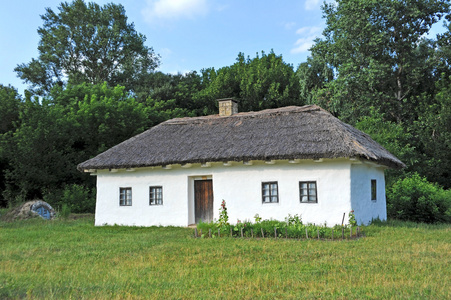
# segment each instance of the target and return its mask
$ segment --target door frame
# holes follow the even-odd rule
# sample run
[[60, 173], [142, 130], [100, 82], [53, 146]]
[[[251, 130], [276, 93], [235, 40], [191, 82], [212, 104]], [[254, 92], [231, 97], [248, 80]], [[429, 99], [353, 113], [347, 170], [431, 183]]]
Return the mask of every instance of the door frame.
[[196, 224], [195, 221], [195, 181], [202, 180], [212, 180], [213, 204], [213, 216], [214, 214], [214, 185], [213, 176], [211, 175], [197, 175], [195, 176], [188, 176], [188, 225], [192, 225]]
[[201, 180], [194, 180], [195, 185], [194, 187], [195, 195], [194, 199], [195, 209], [195, 223], [202, 222], [209, 222], [213, 221], [213, 206], [214, 202], [213, 193], [213, 183], [212, 179], [205, 179]]

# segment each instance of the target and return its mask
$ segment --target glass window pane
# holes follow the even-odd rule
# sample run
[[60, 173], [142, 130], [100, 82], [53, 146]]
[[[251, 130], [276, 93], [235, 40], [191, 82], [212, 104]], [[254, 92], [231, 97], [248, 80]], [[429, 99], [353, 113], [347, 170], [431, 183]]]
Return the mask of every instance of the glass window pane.
[[162, 187], [158, 187], [149, 187], [149, 205], [162, 205]]
[[278, 185], [277, 182], [264, 182], [266, 183], [262, 183], [262, 199], [263, 203], [279, 202], [278, 201], [278, 193], [277, 189]]
[[122, 206], [132, 205], [132, 189], [130, 188], [120, 188], [119, 203]]
[[376, 200], [377, 198], [377, 181], [373, 179], [371, 181], [371, 200]]
[[317, 190], [316, 192], [317, 185], [316, 181], [312, 181], [310, 182], [299, 182], [300, 188], [300, 202], [317, 202]]

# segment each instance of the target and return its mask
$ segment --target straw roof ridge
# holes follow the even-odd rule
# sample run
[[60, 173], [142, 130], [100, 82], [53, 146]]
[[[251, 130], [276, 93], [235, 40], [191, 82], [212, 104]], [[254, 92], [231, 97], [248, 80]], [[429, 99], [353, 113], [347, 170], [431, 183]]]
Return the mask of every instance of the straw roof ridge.
[[253, 112], [238, 113], [227, 117], [217, 115], [189, 118], [177, 118], [166, 121], [117, 145], [93, 158], [78, 165], [78, 170], [93, 169], [109, 169], [157, 166], [176, 164], [234, 161], [292, 159], [347, 158], [361, 158], [394, 168], [403, 168], [404, 164], [364, 133], [332, 116], [330, 113], [315, 105], [309, 105], [301, 107], [292, 106]]

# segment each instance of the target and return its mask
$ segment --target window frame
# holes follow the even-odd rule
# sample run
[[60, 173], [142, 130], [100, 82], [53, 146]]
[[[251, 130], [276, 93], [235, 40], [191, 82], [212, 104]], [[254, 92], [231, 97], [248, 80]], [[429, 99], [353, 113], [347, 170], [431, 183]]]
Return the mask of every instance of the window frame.
[[[262, 204], [266, 204], [279, 203], [279, 196], [278, 185], [278, 181], [265, 181], [267, 182], [262, 182], [261, 188], [262, 196]], [[264, 190], [265, 185], [268, 185], [268, 195], [266, 195], [264, 194], [265, 188]], [[273, 184], [277, 185], [275, 187], [276, 194], [275, 195], [271, 192], [275, 190], [271, 188]], [[277, 201], [271, 201], [273, 197], [276, 197]], [[269, 202], [265, 201], [265, 199], [269, 199]]]
[[[317, 181], [309, 180], [311, 181], [299, 181], [299, 197], [300, 203], [306, 203], [317, 204], [318, 202], [318, 188]], [[310, 184], [314, 184], [314, 189], [315, 193], [314, 195], [310, 193], [310, 192], [312, 189], [310, 188]], [[312, 196], [316, 197], [314, 201], [310, 201], [310, 197], [314, 197]], [[307, 184], [307, 188], [306, 189], [302, 187], [303, 184]], [[307, 197], [307, 201], [302, 201], [303, 196], [304, 197]], [[304, 191], [308, 192], [306, 193], [308, 194], [301, 193]]]
[[377, 180], [375, 179], [371, 179], [371, 189], [370, 187], [371, 195], [371, 201], [377, 201]]
[[[120, 187], [119, 190], [119, 206], [132, 206], [132, 198], [133, 200], [132, 193], [132, 188], [130, 187]], [[130, 191], [128, 194], [127, 191]], [[129, 197], [129, 198], [127, 197], [128, 195]]]
[[[149, 206], [152, 206], [163, 205], [163, 187], [161, 186], [149, 186]], [[152, 192], [152, 189], [156, 190], [159, 189], [160, 191], [159, 196], [160, 194], [160, 199], [158, 199], [158, 192]], [[160, 203], [157, 203], [157, 200], [160, 200]], [[154, 200], [154, 203], [152, 203], [152, 199]], [[153, 199], [152, 196], [153, 195], [155, 196]]]

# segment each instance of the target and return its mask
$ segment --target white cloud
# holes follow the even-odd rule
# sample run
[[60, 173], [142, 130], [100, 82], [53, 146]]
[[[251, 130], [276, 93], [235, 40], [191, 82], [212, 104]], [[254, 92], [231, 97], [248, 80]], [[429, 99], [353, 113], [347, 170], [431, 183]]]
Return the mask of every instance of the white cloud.
[[319, 8], [319, 5], [320, 1], [318, 0], [306, 0], [305, 2], [305, 6], [304, 6], [306, 10], [313, 10]]
[[147, 0], [147, 5], [142, 11], [143, 16], [145, 17], [146, 21], [151, 22], [156, 19], [172, 19], [186, 18], [193, 19], [198, 16], [205, 16], [208, 12], [208, 5], [206, 0]]
[[309, 50], [314, 43], [314, 39], [315, 39], [321, 35], [322, 29], [321, 27], [313, 26], [306, 26], [308, 27], [303, 27], [298, 29], [295, 34], [301, 35], [301, 39], [300, 37], [296, 42], [294, 48], [290, 50], [290, 53], [295, 54], [306, 52]]

